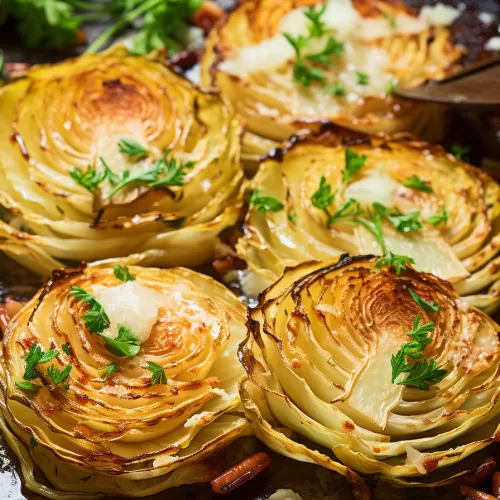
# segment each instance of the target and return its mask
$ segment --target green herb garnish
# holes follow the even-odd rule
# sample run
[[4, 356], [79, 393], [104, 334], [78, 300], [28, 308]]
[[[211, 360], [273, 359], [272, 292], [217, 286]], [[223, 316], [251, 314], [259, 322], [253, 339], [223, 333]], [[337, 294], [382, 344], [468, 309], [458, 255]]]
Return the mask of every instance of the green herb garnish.
[[118, 334], [116, 338], [112, 338], [104, 335], [100, 337], [105, 341], [107, 350], [118, 357], [133, 357], [140, 351], [140, 343], [131, 330], [131, 329], [124, 325], [119, 325]]
[[30, 382], [24, 381], [20, 381], [22, 382], [16, 382], [15, 385], [20, 389], [30, 391], [35, 391], [39, 390], [43, 387], [42, 386], [34, 384]]
[[[69, 364], [61, 370], [60, 370], [54, 365], [49, 366], [47, 370], [47, 374], [54, 384], [59, 384], [64, 383], [67, 379], [72, 369], [72, 365]], [[69, 387], [65, 386], [66, 390]]]
[[64, 343], [61, 347], [62, 351], [68, 355], [72, 354], [71, 353], [71, 349], [69, 344], [68, 343]]
[[136, 279], [133, 275], [131, 275], [127, 266], [125, 266], [117, 265], [113, 267], [113, 272], [115, 276], [115, 277], [124, 282], [133, 281], [137, 280]]
[[344, 52], [344, 44], [339, 42], [332, 36], [330, 36], [323, 50], [317, 53], [306, 56], [306, 59], [314, 63], [321, 64], [327, 66], [331, 63], [331, 57], [339, 58], [343, 56]]
[[334, 203], [336, 193], [331, 191], [331, 185], [326, 182], [326, 178], [322, 175], [319, 186], [316, 192], [312, 195], [311, 200], [313, 206], [317, 208], [326, 212], [330, 218], [330, 213], [327, 211], [328, 207]]
[[326, 182], [326, 178], [322, 175], [317, 191], [312, 195], [311, 200], [313, 206], [323, 211], [327, 216], [326, 226], [328, 227], [337, 222], [357, 216], [362, 212], [359, 204], [355, 199], [350, 199], [345, 202], [332, 214], [330, 211], [330, 206], [334, 204], [336, 192], [331, 192], [331, 185]]
[[429, 302], [421, 298], [412, 288], [408, 288], [408, 290], [414, 301], [424, 309], [428, 311], [434, 312], [438, 312], [440, 309], [440, 305], [437, 303], [433, 302]]
[[119, 370], [119, 365], [116, 363], [112, 363], [103, 368], [102, 377], [105, 378], [113, 374]]
[[328, 219], [327, 224], [328, 226], [337, 222], [354, 217], [360, 215], [362, 211], [358, 202], [351, 198], [343, 203], [337, 211], [332, 215]]
[[403, 184], [404, 186], [409, 187], [413, 189], [423, 191], [429, 193], [434, 193], [433, 188], [429, 185], [428, 181], [426, 181], [422, 179], [415, 175], [413, 175], [407, 179]]
[[460, 144], [455, 144], [451, 146], [451, 152], [455, 157], [457, 160], [461, 160], [467, 155], [471, 153], [472, 149], [471, 147], [467, 146], [463, 146]]
[[416, 230], [421, 229], [422, 226], [419, 220], [420, 212], [418, 211], [414, 211], [404, 214], [397, 209], [392, 212], [386, 214], [388, 221], [395, 227], [397, 231], [402, 232], [408, 232]]
[[363, 72], [358, 71], [356, 72], [357, 78], [357, 83], [360, 85], [368, 85], [369, 81], [369, 75]]
[[36, 440], [34, 439], [36, 438], [31, 437], [29, 446], [31, 450], [32, 449], [33, 449], [38, 446], [38, 444]]
[[384, 18], [385, 18], [389, 25], [392, 29], [396, 29], [397, 28], [397, 24], [395, 16], [392, 15], [385, 12], [382, 13], [382, 14]]
[[92, 334], [93, 333], [99, 334], [101, 333], [110, 326], [110, 322], [109, 318], [101, 304], [97, 300], [96, 298], [78, 286], [73, 286], [69, 295], [82, 301], [90, 304], [90, 308], [82, 318], [84, 321], [86, 326]]
[[99, 187], [101, 183], [105, 180], [107, 176], [105, 171], [97, 172], [94, 168], [89, 165], [84, 173], [80, 168], [76, 167], [69, 172], [74, 181], [79, 184], [92, 193], [96, 191]]
[[287, 215], [288, 220], [294, 224], [298, 223], [297, 222], [297, 213], [294, 211]]
[[387, 253], [385, 242], [382, 231], [382, 217], [387, 213], [381, 210], [382, 205], [376, 202], [372, 204], [372, 209], [367, 210], [368, 219], [357, 217], [353, 220], [362, 225], [369, 231], [373, 234], [377, 242], [381, 249], [383, 254]]
[[448, 371], [439, 367], [435, 360], [423, 360], [423, 362], [411, 365], [413, 369], [409, 371], [409, 375], [405, 380], [398, 382], [398, 385], [416, 386], [420, 390], [429, 390], [429, 385], [441, 381]]
[[119, 147], [119, 151], [124, 154], [130, 156], [143, 156], [150, 152], [144, 147], [133, 139], [121, 138], [118, 145]]
[[345, 89], [341, 84], [337, 83], [336, 83], [329, 85], [325, 86], [325, 91], [332, 94], [336, 96], [344, 96], [346, 92], [345, 93]]
[[398, 275], [403, 271], [407, 270], [407, 265], [415, 263], [414, 259], [409, 257], [395, 254], [390, 251], [384, 256], [377, 259], [376, 263], [376, 267], [379, 268], [383, 267], [384, 265], [389, 267], [389, 268], [393, 267], [397, 275]]
[[386, 91], [386, 95], [389, 96], [393, 95], [393, 94], [396, 89], [398, 84], [398, 80], [394, 79], [391, 79], [387, 87]]
[[329, 65], [333, 57], [337, 58], [342, 57], [344, 50], [344, 44], [336, 40], [334, 36], [329, 37], [324, 47], [320, 52], [303, 56], [303, 49], [305, 49], [312, 39], [319, 38], [328, 33], [324, 23], [321, 18], [326, 9], [326, 4], [317, 7], [313, 6], [309, 7], [305, 12], [305, 16], [310, 20], [308, 27], [308, 36], [294, 36], [288, 33], [284, 33], [285, 38], [292, 46], [296, 54], [296, 58], [293, 70], [294, 80], [306, 87], [310, 87], [313, 82], [326, 82], [325, 74], [319, 69], [306, 64], [306, 60], [313, 64], [319, 64], [325, 66]]
[[344, 184], [348, 184], [353, 176], [359, 172], [363, 167], [367, 159], [367, 155], [357, 155], [352, 149], [348, 147], [345, 151], [345, 168], [342, 172]]
[[313, 81], [325, 82], [325, 76], [323, 72], [319, 69], [308, 66], [301, 60], [297, 59], [294, 65], [294, 79], [306, 87], [310, 87]]
[[167, 158], [168, 151], [164, 157], [153, 164], [151, 168], [139, 173], [131, 174], [127, 171], [123, 172], [120, 182], [117, 183], [115, 188], [108, 197], [108, 200], [112, 198], [121, 190], [126, 186], [133, 183], [145, 183], [150, 188], [161, 186], [183, 186], [185, 183], [186, 168], [191, 168], [194, 166], [193, 162], [178, 163], [174, 158]]
[[309, 31], [309, 38], [319, 38], [324, 35], [327, 31], [325, 27], [325, 23], [321, 19], [326, 9], [327, 5], [326, 3], [316, 8], [316, 6], [310, 6], [305, 10], [304, 14], [311, 22], [308, 27]]
[[[410, 342], [403, 344], [397, 354], [392, 356], [391, 360], [392, 374], [392, 382], [401, 385], [417, 386], [421, 390], [429, 390], [429, 384], [439, 382], [447, 372], [446, 370], [439, 368], [434, 360], [428, 361], [424, 359], [423, 362], [407, 363], [406, 357], [409, 357], [415, 360], [423, 359], [422, 352], [432, 340], [428, 334], [433, 330], [435, 326], [433, 322], [420, 326], [420, 315], [414, 317], [413, 330], [406, 334], [412, 338]], [[402, 373], [409, 373], [408, 377], [404, 380], [395, 382]]]
[[285, 206], [279, 200], [273, 197], [269, 196], [264, 196], [263, 191], [259, 189], [255, 189], [252, 194], [250, 198], [249, 203], [250, 207], [259, 212], [278, 212], [282, 210]]
[[166, 375], [164, 369], [160, 366], [152, 362], [148, 361], [148, 364], [147, 369], [152, 373], [151, 380], [151, 385], [158, 384], [163, 384], [163, 385], [167, 384], [167, 380]]
[[28, 353], [25, 357], [25, 371], [23, 376], [24, 380], [28, 381], [36, 379], [41, 376], [40, 372], [36, 369], [37, 365], [45, 363], [53, 359], [58, 355], [58, 351], [56, 350], [43, 351], [39, 344], [33, 344], [30, 349]]
[[441, 214], [438, 214], [430, 216], [427, 221], [430, 225], [436, 226], [442, 223], [443, 222], [447, 222], [448, 220], [448, 214], [446, 208], [447, 207], [442, 207], [442, 209]]

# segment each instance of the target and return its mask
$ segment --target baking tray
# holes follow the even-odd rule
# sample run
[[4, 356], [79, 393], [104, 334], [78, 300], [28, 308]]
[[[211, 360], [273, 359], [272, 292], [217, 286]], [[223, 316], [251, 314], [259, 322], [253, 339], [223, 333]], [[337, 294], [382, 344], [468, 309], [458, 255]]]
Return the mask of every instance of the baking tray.
[[[265, 500], [278, 489], [291, 489], [302, 496], [303, 500], [354, 500], [352, 489], [345, 479], [338, 474], [315, 465], [290, 460], [267, 450], [272, 455], [273, 463], [271, 467], [235, 492], [224, 497], [230, 500]], [[449, 113], [445, 145], [460, 143], [473, 147], [469, 159], [473, 164], [486, 166], [488, 171], [500, 179], [500, 170], [496, 170], [496, 162], [500, 160], [500, 115], [486, 111], [479, 113], [460, 110]], [[481, 49], [487, 39], [498, 34], [498, 20], [500, 16], [500, 0], [444, 0], [443, 3], [465, 10], [461, 17], [454, 34], [455, 40], [467, 46], [469, 52], [464, 62], [472, 62], [481, 57]], [[8, 448], [0, 434], [0, 500], [42, 500], [40, 496], [24, 490], [16, 457]], [[22, 269], [0, 252], [0, 302], [8, 293], [20, 298], [28, 298], [34, 293], [41, 283], [38, 277]], [[461, 498], [457, 485], [432, 489], [398, 488], [373, 478], [374, 500], [423, 500], [435, 498], [449, 500]], [[29, 64], [53, 62], [77, 55], [83, 50], [79, 47], [70, 52], [50, 52], [39, 49], [27, 52], [21, 49], [13, 33], [3, 29], [0, 35], [0, 47], [4, 48], [6, 62], [25, 62]], [[257, 451], [265, 450], [264, 445], [253, 438], [242, 438], [234, 442], [218, 456], [212, 460], [220, 465], [229, 465]], [[172, 489], [147, 498], [154, 500], [196, 500], [220, 498], [212, 493], [209, 485], [191, 485]], [[105, 28], [106, 24], [85, 25], [88, 39], [90, 43]], [[488, 12], [497, 16], [497, 21], [486, 27], [480, 23], [477, 12]], [[420, 8], [424, 5], [436, 5], [434, 0], [405, 0], [412, 7]], [[500, 457], [500, 444], [494, 444], [487, 453]], [[232, 0], [223, 0], [224, 7], [229, 7]]]

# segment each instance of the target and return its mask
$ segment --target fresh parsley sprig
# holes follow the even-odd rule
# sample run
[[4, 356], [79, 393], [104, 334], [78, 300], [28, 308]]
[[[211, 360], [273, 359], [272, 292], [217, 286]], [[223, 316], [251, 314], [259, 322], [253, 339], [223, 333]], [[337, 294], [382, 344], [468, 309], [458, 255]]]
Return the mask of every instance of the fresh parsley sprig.
[[74, 181], [82, 186], [90, 192], [93, 193], [100, 188], [101, 184], [107, 179], [112, 186], [117, 184], [123, 177], [113, 172], [106, 163], [103, 157], [99, 158], [104, 167], [104, 170], [98, 171], [89, 165], [84, 173], [80, 168], [76, 167], [69, 172]]
[[96, 298], [80, 287], [73, 286], [69, 295], [90, 304], [90, 308], [86, 315], [82, 317], [89, 331], [98, 335], [104, 340], [107, 349], [113, 354], [119, 357], [127, 356], [128, 357], [133, 357], [140, 351], [140, 342], [135, 336], [129, 327], [122, 325], [118, 325], [118, 334], [116, 338], [112, 338], [102, 334], [105, 329], [109, 328], [110, 324], [109, 318], [102, 305], [98, 302]]
[[80, 168], [76, 167], [69, 172], [74, 181], [79, 184], [92, 193], [96, 191], [107, 177], [106, 171], [98, 171], [89, 165], [86, 171], [82, 171]]
[[122, 153], [129, 156], [137, 156], [135, 157], [143, 156], [149, 153], [150, 151], [133, 139], [121, 138], [118, 144], [119, 150]]
[[343, 181], [346, 185], [351, 181], [352, 177], [358, 173], [363, 167], [367, 159], [367, 155], [359, 155], [354, 152], [351, 148], [347, 147], [345, 151], [345, 169], [342, 171]]
[[[70, 373], [72, 369], [72, 365], [68, 364], [61, 370], [54, 365], [48, 366], [47, 373], [52, 382], [56, 385], [65, 383], [68, 378]], [[67, 384], [64, 386], [67, 391], [68, 387]]]
[[393, 267], [397, 275], [401, 275], [399, 274], [407, 269], [407, 265], [415, 263], [414, 259], [409, 257], [395, 254], [390, 251], [383, 257], [380, 257], [376, 262], [376, 267], [380, 269], [384, 266]]
[[306, 56], [306, 59], [314, 63], [323, 65], [328, 66], [331, 62], [331, 58], [341, 58], [344, 53], [344, 44], [337, 41], [334, 36], [330, 36], [327, 41], [326, 45], [320, 52]]
[[108, 195], [107, 199], [111, 199], [121, 190], [125, 187], [133, 183], [145, 183], [150, 188], [161, 186], [183, 186], [185, 183], [186, 168], [193, 168], [194, 162], [179, 162], [172, 157], [168, 158], [169, 150], [163, 157], [152, 165], [152, 167], [144, 171], [132, 174], [128, 171], [123, 172], [121, 181], [117, 183], [113, 191]]
[[327, 8], [327, 4], [325, 2], [323, 5], [317, 6], [310, 6], [305, 10], [304, 15], [312, 22], [308, 25], [309, 35], [310, 38], [319, 38], [327, 33], [326, 25], [321, 19]]
[[103, 368], [102, 375], [103, 378], [106, 378], [111, 375], [115, 373], [119, 370], [119, 365], [116, 363], [112, 363]]
[[472, 148], [468, 146], [464, 146], [460, 144], [455, 144], [451, 146], [451, 152], [455, 157], [457, 160], [461, 160], [466, 156], [470, 154], [472, 150]]
[[97, 300], [94, 296], [90, 294], [80, 287], [74, 285], [69, 295], [77, 299], [90, 304], [90, 308], [82, 318], [84, 321], [86, 326], [91, 333], [100, 334], [110, 326], [110, 320], [102, 305]]
[[294, 79], [306, 87], [310, 87], [313, 81], [325, 82], [326, 78], [323, 72], [319, 69], [311, 67], [305, 64], [301, 59], [297, 59], [294, 65]]
[[119, 325], [117, 338], [113, 338], [103, 335], [101, 337], [104, 341], [109, 352], [118, 357], [133, 357], [140, 351], [140, 342], [133, 333], [130, 328], [125, 325]]
[[[439, 382], [447, 372], [447, 370], [440, 368], [434, 360], [425, 360], [422, 351], [431, 343], [432, 339], [428, 334], [433, 330], [435, 326], [433, 322], [420, 326], [420, 315], [414, 317], [413, 330], [406, 334], [411, 337], [411, 341], [404, 344], [400, 349], [397, 354], [392, 356], [391, 360], [392, 374], [392, 382], [400, 385], [415, 386], [421, 390], [428, 390], [430, 384]], [[408, 373], [408, 376], [403, 380], [397, 381], [398, 377], [404, 373]], [[407, 363], [407, 357], [417, 360], [424, 360], [420, 362]]]
[[361, 214], [362, 211], [358, 202], [352, 198], [343, 203], [333, 214], [330, 211], [330, 207], [334, 204], [335, 200], [336, 192], [332, 192], [331, 185], [327, 183], [326, 178], [322, 175], [317, 191], [312, 195], [311, 200], [313, 206], [325, 212], [327, 219], [326, 226], [328, 227], [334, 223], [346, 220]]
[[113, 267], [113, 272], [116, 278], [124, 282], [133, 281], [137, 280], [136, 279], [129, 271], [128, 266], [125, 266], [117, 265]]
[[416, 363], [412, 365], [413, 369], [409, 372], [409, 376], [405, 380], [398, 382], [398, 385], [416, 386], [419, 390], [429, 390], [429, 384], [439, 383], [448, 371], [439, 367], [435, 360], [424, 360], [420, 363]]
[[353, 217], [359, 216], [362, 212], [359, 202], [351, 198], [343, 203], [335, 213], [328, 218], [327, 223], [327, 227], [337, 222], [344, 221]]
[[346, 92], [344, 87], [339, 83], [338, 82], [325, 86], [324, 88], [325, 92], [332, 94], [336, 96], [344, 96]]
[[449, 221], [448, 220], [448, 213], [446, 209], [447, 208], [443, 206], [440, 214], [436, 214], [429, 217], [427, 221], [430, 224], [434, 226], [440, 225], [441, 223]]
[[397, 22], [395, 16], [390, 14], [386, 12], [381, 13], [389, 25], [392, 29], [396, 29], [397, 27]]
[[153, 362], [148, 361], [147, 369], [152, 373], [150, 385], [159, 384], [167, 385], [167, 378], [165, 373], [164, 368]]
[[357, 83], [360, 85], [368, 85], [369, 83], [369, 75], [363, 72], [359, 71], [356, 72], [357, 78]]
[[423, 227], [420, 221], [419, 222], [420, 212], [418, 211], [414, 211], [404, 214], [398, 209], [386, 214], [386, 216], [389, 222], [395, 227], [397, 231], [402, 232], [408, 232], [420, 229]]
[[93, 53], [97, 52], [116, 35], [143, 15], [143, 22], [137, 35], [133, 40], [132, 51], [137, 55], [145, 55], [154, 50], [164, 47], [168, 49], [169, 55], [178, 51], [182, 48], [180, 40], [188, 26], [186, 20], [192, 17], [195, 11], [200, 7], [202, 0], [126, 0], [109, 2], [111, 11], [115, 14], [116, 22], [103, 32], [87, 49], [85, 53]]
[[249, 202], [250, 207], [257, 211], [262, 213], [267, 212], [278, 212], [284, 209], [284, 205], [277, 199], [273, 197], [269, 196], [265, 196], [261, 189], [255, 189], [252, 193]]
[[379, 213], [381, 217], [385, 217], [398, 232], [409, 232], [415, 230], [421, 229], [422, 226], [419, 220], [420, 213], [419, 211], [415, 211], [404, 214], [398, 209], [391, 210], [387, 207], [380, 203], [376, 202], [372, 205], [376, 208], [377, 213]]
[[396, 89], [398, 84], [398, 80], [392, 77], [386, 89], [386, 95], [389, 96], [393, 95]]
[[114, 37], [136, 20], [143, 17], [138, 33], [133, 40], [133, 50], [136, 55], [144, 55], [158, 48], [167, 47], [169, 54], [181, 50], [183, 34], [188, 30], [187, 21], [201, 5], [202, 0], [118, 0], [107, 2], [97, 2], [82, 0], [18, 0], [3, 2], [0, 11], [0, 24], [14, 20], [14, 25], [24, 44], [27, 48], [43, 47], [60, 49], [75, 45], [81, 37], [81, 26], [86, 20], [115, 21], [89, 47], [85, 52], [90, 53], [97, 52]]
[[375, 202], [372, 205], [372, 209], [367, 210], [368, 219], [360, 217], [356, 217], [354, 221], [362, 225], [369, 231], [373, 234], [377, 242], [381, 249], [383, 254], [387, 254], [387, 250], [385, 242], [382, 231], [382, 217], [386, 214], [385, 210], [382, 211], [380, 207], [384, 206], [380, 204]]
[[25, 371], [23, 376], [24, 380], [30, 381], [38, 378], [41, 376], [40, 372], [36, 369], [37, 365], [46, 363], [54, 358], [58, 355], [58, 350], [53, 350], [43, 351], [39, 344], [33, 344], [25, 358]]
[[420, 297], [413, 289], [409, 287], [408, 290], [414, 301], [424, 309], [428, 311], [434, 312], [438, 312], [440, 309], [440, 305], [437, 303], [433, 302], [429, 302]]
[[33, 344], [30, 349], [27, 355], [23, 356], [25, 360], [25, 371], [23, 377], [24, 381], [20, 381], [15, 383], [17, 387], [23, 390], [34, 391], [41, 389], [40, 385], [35, 384], [31, 381], [41, 377], [41, 373], [37, 369], [37, 365], [45, 363], [55, 358], [59, 354], [57, 350], [53, 350], [43, 351], [39, 344]]
[[333, 36], [329, 36], [324, 47], [320, 52], [303, 56], [303, 51], [311, 41], [329, 33], [325, 23], [321, 20], [326, 8], [326, 3], [321, 6], [312, 6], [307, 9], [304, 14], [309, 19], [308, 30], [308, 36], [299, 35], [295, 36], [288, 33], [283, 34], [293, 48], [296, 54], [293, 71], [294, 79], [304, 86], [309, 87], [315, 82], [326, 83], [326, 77], [323, 71], [308, 64], [306, 62], [328, 66], [331, 62], [332, 58], [339, 58], [343, 56], [344, 52], [344, 44], [340, 42]]
[[35, 384], [31, 382], [23, 381], [18, 381], [14, 384], [20, 389], [30, 391], [36, 391], [41, 390], [42, 386]]
[[318, 188], [313, 194], [311, 198], [312, 205], [317, 208], [324, 211], [328, 217], [332, 216], [328, 210], [328, 208], [334, 203], [335, 199], [336, 192], [332, 192], [331, 185], [327, 183], [326, 179], [323, 175], [320, 179], [320, 183]]
[[432, 186], [430, 186], [429, 182], [422, 179], [415, 175], [413, 175], [407, 179], [403, 184], [404, 186], [409, 187], [413, 189], [423, 191], [429, 193], [434, 193]]

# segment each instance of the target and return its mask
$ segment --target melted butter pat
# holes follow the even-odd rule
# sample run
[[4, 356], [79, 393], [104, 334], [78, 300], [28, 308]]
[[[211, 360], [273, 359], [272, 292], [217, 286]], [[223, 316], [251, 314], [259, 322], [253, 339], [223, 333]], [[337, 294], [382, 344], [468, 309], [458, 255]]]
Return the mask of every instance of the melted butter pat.
[[104, 331], [103, 334], [113, 338], [118, 335], [118, 331], [119, 325], [124, 325], [130, 328], [136, 337], [141, 343], [147, 340], [151, 333], [153, 326], [157, 322], [159, 309], [165, 302], [165, 298], [160, 293], [145, 286], [136, 281], [132, 281], [111, 287], [107, 287], [100, 285], [96, 285], [92, 287], [92, 293], [101, 304], [108, 315], [110, 320], [110, 328]]
[[345, 191], [345, 199], [353, 198], [362, 204], [368, 206], [375, 202], [377, 202], [389, 207], [394, 206], [393, 197], [393, 192], [400, 186], [392, 178], [380, 171], [373, 172], [373, 174], [353, 183], [349, 184]]

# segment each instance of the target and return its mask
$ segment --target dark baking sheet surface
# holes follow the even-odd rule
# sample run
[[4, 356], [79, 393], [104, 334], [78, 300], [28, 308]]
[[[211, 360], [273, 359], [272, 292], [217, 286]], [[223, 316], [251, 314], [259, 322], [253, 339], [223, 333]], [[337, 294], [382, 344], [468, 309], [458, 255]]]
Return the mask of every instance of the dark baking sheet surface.
[[[352, 490], [343, 477], [336, 473], [314, 465], [297, 462], [270, 452], [273, 458], [273, 466], [233, 493], [225, 496], [229, 500], [265, 500], [278, 489], [291, 489], [302, 496], [303, 500], [354, 500]], [[468, 11], [461, 21], [456, 40], [465, 41], [469, 49], [469, 60], [475, 60], [486, 40], [497, 34], [498, 20], [485, 31], [474, 12], [488, 12], [500, 16], [500, 0], [442, 0], [443, 3], [455, 6], [466, 5]], [[496, 151], [500, 142], [500, 135], [493, 131], [492, 138], [498, 142], [494, 145], [486, 127], [467, 127], [467, 123], [483, 123], [488, 117], [465, 113], [452, 119], [456, 126], [450, 131], [448, 142], [474, 143], [478, 155], [486, 150]], [[0, 434], [0, 500], [41, 500], [41, 497], [23, 489], [17, 459], [6, 446]], [[29, 298], [40, 284], [39, 278], [23, 270], [0, 252], [0, 301], [8, 292], [20, 297]], [[26, 62], [30, 64], [45, 62], [54, 62], [77, 54], [84, 49], [79, 47], [70, 52], [45, 51], [41, 48], [33, 51], [22, 50], [13, 33], [3, 28], [0, 33], [0, 46], [4, 49], [7, 62]], [[461, 498], [457, 486], [428, 489], [399, 489], [380, 481], [375, 486], [375, 500], [424, 500], [436, 498], [447, 500]], [[202, 500], [222, 497], [214, 495], [208, 485], [194, 485], [175, 488], [148, 498], [155, 500]], [[256, 451], [265, 450], [264, 446], [252, 438], [245, 438], [236, 441], [218, 457], [213, 460], [233, 463]], [[86, 26], [87, 35], [90, 42], [105, 28], [105, 23]], [[405, 0], [410, 6], [435, 5], [435, 0]], [[500, 456], [500, 446], [494, 445], [492, 452]], [[470, 132], [481, 130], [484, 135], [476, 137]], [[223, 0], [224, 7], [230, 5], [231, 0]]]

